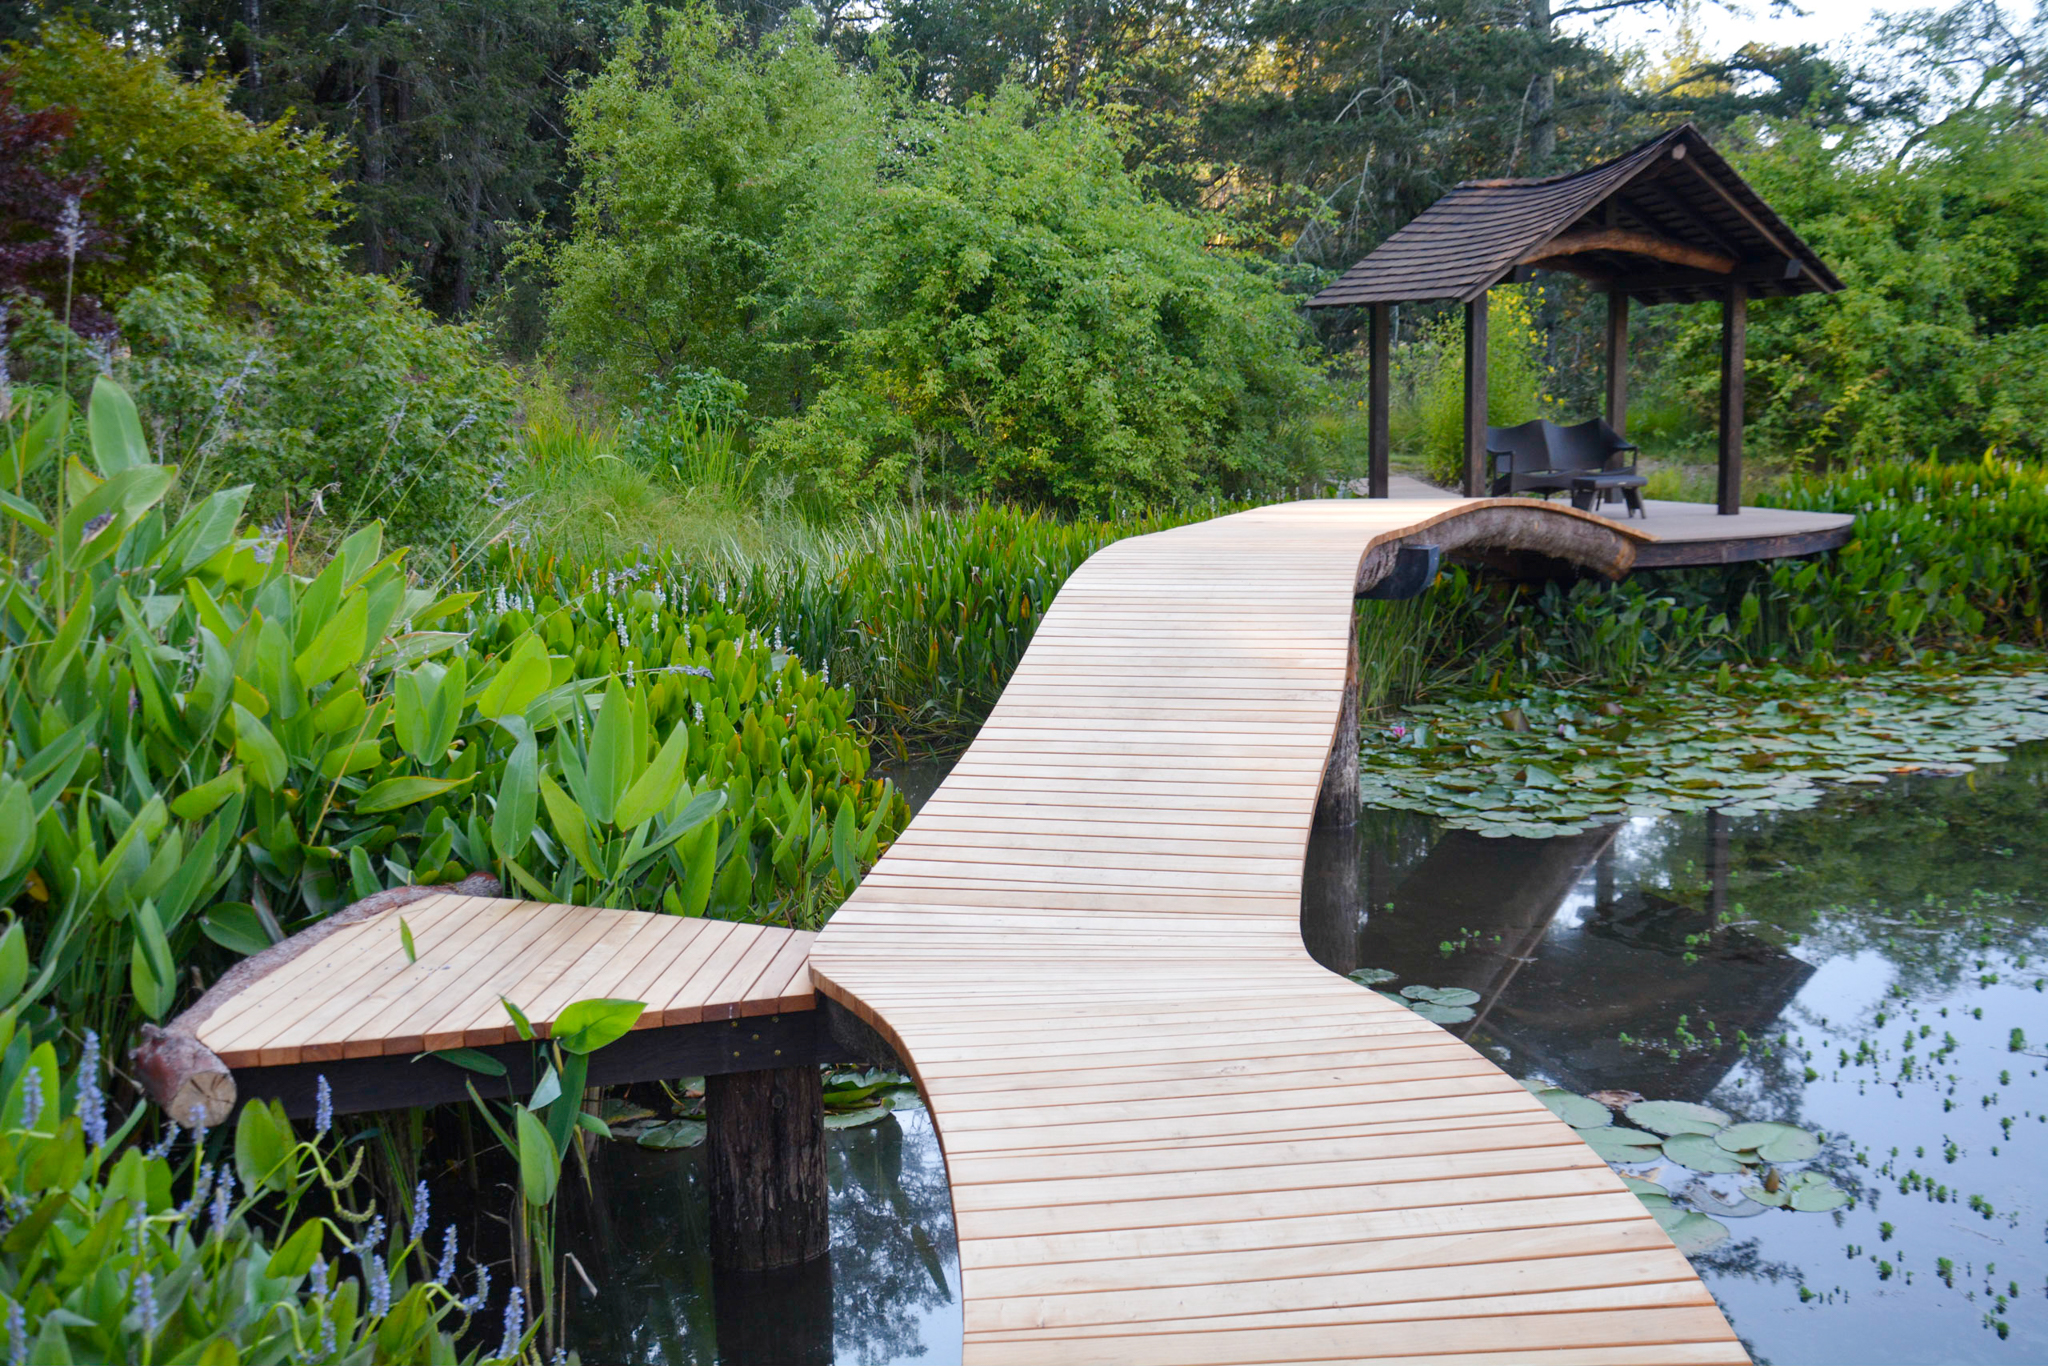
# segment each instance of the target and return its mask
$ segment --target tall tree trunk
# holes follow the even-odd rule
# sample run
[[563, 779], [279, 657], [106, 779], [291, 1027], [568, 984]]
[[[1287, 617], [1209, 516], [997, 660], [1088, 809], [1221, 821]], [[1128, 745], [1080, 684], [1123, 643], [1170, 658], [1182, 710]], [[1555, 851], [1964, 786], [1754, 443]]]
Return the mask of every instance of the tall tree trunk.
[[1552, 37], [1551, 0], [1530, 0], [1530, 27], [1539, 44], [1539, 58], [1542, 68], [1536, 78], [1531, 99], [1531, 138], [1530, 173], [1537, 175], [1547, 174], [1555, 157], [1556, 149], [1556, 131], [1554, 111], [1556, 79], [1548, 49]]
[[373, 54], [369, 60], [362, 96], [365, 133], [363, 146], [364, 182], [369, 191], [361, 208], [359, 219], [362, 227], [366, 267], [372, 272], [382, 274], [387, 270], [379, 219], [377, 197], [385, 178], [386, 160], [383, 133], [382, 91], [379, 58]]
[[477, 262], [481, 251], [479, 215], [482, 190], [482, 171], [473, 171], [469, 186], [463, 238], [456, 262], [456, 275], [452, 296], [452, 314], [459, 318], [467, 314], [473, 302]]
[[246, 31], [246, 81], [250, 96], [250, 115], [260, 120], [262, 114], [261, 95], [263, 84], [260, 50], [260, 0], [242, 0], [243, 24]]

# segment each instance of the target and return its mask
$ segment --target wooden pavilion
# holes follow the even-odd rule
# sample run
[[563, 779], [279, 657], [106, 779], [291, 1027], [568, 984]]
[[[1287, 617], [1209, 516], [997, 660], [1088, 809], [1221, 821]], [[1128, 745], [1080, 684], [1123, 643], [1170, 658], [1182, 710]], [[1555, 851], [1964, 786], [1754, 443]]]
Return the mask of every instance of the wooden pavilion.
[[1606, 418], [1618, 434], [1626, 431], [1628, 304], [1720, 302], [1722, 311], [1717, 507], [1722, 516], [1740, 512], [1746, 307], [1749, 298], [1837, 292], [1842, 283], [1689, 123], [1591, 169], [1557, 177], [1466, 182], [1454, 188], [1307, 303], [1312, 308], [1369, 307], [1369, 497], [1389, 496], [1389, 357], [1393, 305], [1452, 298], [1465, 305], [1464, 494], [1486, 493], [1487, 294], [1497, 284], [1523, 282], [1536, 270], [1565, 270], [1607, 292]]

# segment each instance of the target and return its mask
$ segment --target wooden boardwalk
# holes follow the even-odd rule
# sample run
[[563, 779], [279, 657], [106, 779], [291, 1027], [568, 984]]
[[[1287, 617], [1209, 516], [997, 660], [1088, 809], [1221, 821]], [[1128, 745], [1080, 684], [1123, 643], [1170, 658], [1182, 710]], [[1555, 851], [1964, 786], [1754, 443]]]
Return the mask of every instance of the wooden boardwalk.
[[[562, 1009], [577, 1000], [606, 997], [647, 1002], [636, 1028], [644, 1030], [815, 1008], [806, 962], [815, 934], [771, 927], [536, 902], [442, 894], [342, 929], [194, 1021], [190, 1032], [230, 1069], [281, 1067], [512, 1043], [518, 1035], [500, 998], [514, 1002], [543, 1033]], [[408, 961], [399, 938], [401, 917], [412, 932], [416, 961]]]
[[[945, 1145], [965, 1291], [965, 1356], [970, 1363], [1216, 1363], [1353, 1360], [1465, 1363], [1741, 1363], [1747, 1358], [1694, 1271], [1609, 1168], [1514, 1081], [1449, 1033], [1314, 964], [1299, 939], [1303, 855], [1345, 688], [1355, 579], [1367, 550], [1501, 503], [1339, 500], [1276, 506], [1118, 543], [1093, 556], [1063, 587], [1000, 702], [966, 755], [812, 948], [816, 985], [879, 1029], [917, 1074]], [[1514, 516], [1534, 528], [1575, 513], [1519, 501]]]

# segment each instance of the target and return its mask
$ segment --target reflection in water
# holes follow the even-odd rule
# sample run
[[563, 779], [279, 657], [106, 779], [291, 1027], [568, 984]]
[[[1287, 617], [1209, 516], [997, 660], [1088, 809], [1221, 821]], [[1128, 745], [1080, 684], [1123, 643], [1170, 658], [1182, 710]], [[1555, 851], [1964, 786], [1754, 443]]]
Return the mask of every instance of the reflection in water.
[[585, 1267], [598, 1293], [572, 1292], [568, 1336], [586, 1362], [746, 1366], [846, 1362], [958, 1361], [960, 1349], [959, 1275], [943, 1161], [927, 1114], [912, 1107], [868, 1126], [828, 1134], [831, 1256], [787, 1272], [715, 1276], [708, 1258], [708, 1199], [702, 1179], [702, 1151], [657, 1152], [618, 1142], [594, 1145], [588, 1194], [578, 1180], [564, 1179], [560, 1245]]
[[[1731, 1222], [1734, 1238], [1695, 1261], [1760, 1362], [2033, 1361], [2048, 1359], [2048, 1257], [2043, 1257], [2048, 1121], [2042, 955], [2048, 935], [2048, 745], [1966, 779], [1908, 778], [1840, 794], [1816, 810], [1730, 818], [1710, 814], [1646, 819], [1552, 840], [1488, 839], [1403, 813], [1369, 813], [1355, 838], [1313, 840], [1303, 907], [1303, 939], [1326, 966], [1390, 968], [1402, 984], [1469, 988], [1482, 994], [1476, 1019], [1451, 1028], [1512, 1072], [1583, 1090], [1614, 1088], [1716, 1104], [1746, 1118], [1788, 1120], [1830, 1137], [1820, 1165], [1859, 1197], [1855, 1207], [1825, 1215], [1772, 1212]], [[1692, 1178], [1668, 1162], [1662, 1177], [1676, 1187]]]

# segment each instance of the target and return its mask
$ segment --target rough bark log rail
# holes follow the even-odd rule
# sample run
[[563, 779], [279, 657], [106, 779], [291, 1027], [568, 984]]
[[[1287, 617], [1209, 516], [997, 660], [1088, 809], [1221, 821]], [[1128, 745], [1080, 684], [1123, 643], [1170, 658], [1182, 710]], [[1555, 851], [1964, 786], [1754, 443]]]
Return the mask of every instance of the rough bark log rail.
[[1063, 586], [996, 709], [949, 777], [812, 947], [816, 986], [879, 1030], [918, 1076], [945, 1147], [964, 1277], [965, 1357], [969, 1363], [1209, 1363], [1349, 1360], [1511, 1363], [1743, 1363], [1743, 1351], [1692, 1268], [1601, 1159], [1492, 1063], [1443, 1030], [1314, 964], [1299, 939], [1302, 859], [1344, 691], [1355, 592], [1391, 565], [1400, 542], [1511, 544], [1625, 572], [1639, 536], [1569, 509], [1527, 502], [1340, 500], [1276, 506], [1113, 544]]
[[[133, 1058], [148, 1094], [180, 1122], [190, 1125], [196, 1107], [209, 1128], [226, 1120], [237, 1098], [232, 1069], [276, 1067], [511, 1043], [517, 1033], [499, 998], [517, 1003], [542, 1034], [562, 1009], [577, 1000], [604, 997], [646, 1001], [637, 1030], [809, 1010], [816, 1005], [806, 965], [814, 934], [773, 927], [498, 898], [497, 880], [480, 875], [448, 888], [400, 888], [375, 895], [240, 964], [165, 1028], [147, 1027]], [[399, 930], [400, 910], [413, 935], [416, 960], [407, 961]]]

